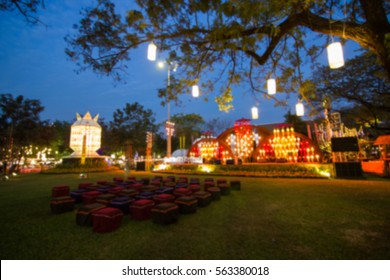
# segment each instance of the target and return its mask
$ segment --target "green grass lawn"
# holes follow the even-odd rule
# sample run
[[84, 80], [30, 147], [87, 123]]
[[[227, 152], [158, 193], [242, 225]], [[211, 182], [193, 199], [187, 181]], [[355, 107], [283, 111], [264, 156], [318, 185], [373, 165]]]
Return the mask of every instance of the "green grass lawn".
[[[309, 259], [390, 259], [390, 181], [381, 179], [349, 180], [253, 178], [241, 177], [242, 191], [235, 191], [204, 208], [199, 208], [196, 214], [180, 215], [178, 223], [165, 226], [155, 224], [151, 221], [135, 221], [125, 216], [119, 229], [111, 233], [101, 234], [93, 232], [91, 228], [78, 226], [75, 221], [76, 211], [56, 215], [50, 213], [50, 200], [52, 187], [60, 184], [68, 184], [74, 190], [81, 180], [77, 175], [54, 175], [28, 174], [0, 182], [0, 255], [1, 259], [110, 259], [114, 260], [125, 259]], [[91, 173], [87, 180], [92, 182], [103, 179], [110, 180], [115, 176], [123, 176], [123, 173]], [[140, 178], [155, 175], [135, 172], [131, 174]], [[234, 178], [226, 176], [227, 181]]]

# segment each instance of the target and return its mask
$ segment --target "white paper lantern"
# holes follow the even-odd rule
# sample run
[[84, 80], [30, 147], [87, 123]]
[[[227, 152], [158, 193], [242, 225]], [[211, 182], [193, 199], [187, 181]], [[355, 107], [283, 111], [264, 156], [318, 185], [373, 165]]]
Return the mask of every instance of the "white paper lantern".
[[156, 59], [157, 47], [152, 41], [148, 46], [148, 50], [147, 55], [148, 60], [153, 61], [157, 60]]
[[299, 116], [304, 116], [304, 107], [301, 101], [297, 101], [299, 102], [296, 105], [296, 115]]
[[258, 108], [254, 106], [254, 107], [251, 108], [252, 118], [253, 119], [258, 119]]
[[327, 52], [329, 65], [331, 69], [336, 69], [341, 67], [344, 66], [344, 60], [342, 46], [340, 42], [335, 42], [327, 46]]
[[195, 98], [199, 97], [199, 89], [198, 85], [193, 85], [192, 88], [192, 96]]
[[267, 84], [268, 94], [271, 95], [275, 94], [276, 92], [276, 80], [272, 78], [271, 78], [267, 80]]

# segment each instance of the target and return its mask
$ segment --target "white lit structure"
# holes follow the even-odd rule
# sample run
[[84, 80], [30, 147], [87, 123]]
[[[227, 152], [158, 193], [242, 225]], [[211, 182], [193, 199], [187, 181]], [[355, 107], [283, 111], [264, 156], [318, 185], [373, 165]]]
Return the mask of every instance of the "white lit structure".
[[258, 108], [254, 106], [254, 107], [251, 108], [252, 118], [253, 119], [258, 119]]
[[100, 156], [95, 152], [101, 147], [101, 127], [97, 122], [99, 115], [97, 114], [93, 119], [88, 111], [87, 112], [82, 118], [77, 112], [76, 114], [77, 120], [71, 127], [70, 144], [70, 148], [74, 151], [71, 155], [71, 157], [96, 157]]
[[157, 60], [156, 59], [157, 53], [157, 46], [152, 42], [148, 45], [148, 49], [147, 56], [148, 60], [153, 61]]
[[296, 105], [296, 115], [299, 116], [304, 116], [304, 108], [303, 103], [299, 100], [297, 104]]
[[272, 78], [271, 78], [267, 80], [267, 86], [268, 94], [270, 95], [274, 95], [276, 92], [276, 80]]
[[192, 88], [192, 96], [195, 98], [199, 97], [199, 89], [198, 85], [193, 85]]
[[336, 69], [341, 67], [344, 66], [344, 59], [342, 46], [340, 42], [333, 42], [327, 46], [327, 51], [329, 66], [332, 69]]

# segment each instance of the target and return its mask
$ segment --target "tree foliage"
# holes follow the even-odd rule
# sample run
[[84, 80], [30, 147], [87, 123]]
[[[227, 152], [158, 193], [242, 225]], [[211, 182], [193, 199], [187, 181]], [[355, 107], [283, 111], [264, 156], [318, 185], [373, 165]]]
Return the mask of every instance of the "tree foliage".
[[123, 109], [117, 109], [113, 114], [113, 120], [109, 124], [109, 131], [107, 134], [105, 141], [110, 143], [111, 149], [114, 151], [123, 151], [127, 142], [131, 143], [134, 151], [136, 151], [140, 154], [145, 154], [146, 144], [146, 132], [156, 132], [158, 127], [155, 124], [155, 120], [153, 112], [149, 109], [146, 109], [138, 103], [136, 102], [131, 104], [127, 103]]
[[297, 116], [289, 111], [284, 115], [285, 121], [285, 122], [292, 125], [294, 129], [294, 131], [302, 134], [308, 136], [307, 128], [307, 124], [303, 121], [301, 117]]
[[26, 147], [32, 144], [40, 144], [42, 139], [44, 139], [41, 128], [40, 114], [44, 109], [39, 100], [26, 99], [20, 95], [14, 98], [12, 94], [0, 94], [0, 127], [1, 135], [0, 141], [1, 147], [0, 156], [2, 159], [7, 158], [10, 160], [21, 157]]
[[297, 65], [313, 62], [324, 49], [328, 39], [338, 36], [344, 40], [356, 41], [361, 47], [374, 53], [390, 77], [390, 24], [388, 18], [390, 3], [384, 0], [351, 0], [343, 1], [323, 0], [319, 1], [309, 0], [232, 1], [218, 0], [170, 0], [137, 0], [138, 9], [129, 10], [124, 18], [116, 12], [114, 4], [108, 0], [99, 0], [94, 8], [86, 9], [82, 20], [75, 26], [76, 34], [67, 37], [68, 44], [67, 55], [83, 69], [92, 68], [96, 73], [112, 75], [117, 79], [122, 79], [122, 71], [130, 57], [131, 51], [146, 43], [154, 41], [161, 52], [169, 53], [169, 60], [176, 60], [181, 66], [181, 77], [174, 82], [174, 95], [189, 93], [190, 84], [200, 83], [203, 94], [220, 91], [215, 99], [223, 110], [230, 110], [233, 96], [232, 88], [246, 80], [249, 91], [265, 93], [264, 89], [265, 79], [272, 74], [278, 74], [279, 91], [292, 92], [301, 86], [300, 73], [297, 73]]
[[17, 11], [23, 16], [27, 23], [31, 24], [42, 23], [37, 15], [39, 7], [44, 7], [44, 0], [0, 0], [0, 11], [6, 11], [10, 12]]
[[179, 140], [181, 136], [185, 140], [184, 147], [189, 148], [194, 140], [200, 137], [202, 132], [202, 128], [205, 122], [203, 118], [198, 114], [176, 114], [172, 116], [171, 121], [175, 123], [175, 133], [176, 137], [173, 142], [175, 147], [179, 148]]
[[51, 137], [49, 141], [49, 145], [52, 149], [52, 150], [57, 152], [59, 158], [71, 154], [71, 150], [69, 146], [70, 144], [70, 135], [71, 125], [68, 121], [64, 121], [56, 120], [41, 128], [43, 129], [51, 131]]
[[206, 121], [203, 127], [203, 131], [211, 131], [213, 136], [217, 136], [226, 130], [232, 127], [233, 127], [234, 124], [231, 120], [223, 118], [214, 118], [210, 120], [208, 120]]
[[371, 129], [376, 134], [390, 131], [390, 83], [385, 71], [381, 65], [377, 62], [376, 57], [369, 53], [365, 53], [347, 62], [343, 70], [332, 71], [325, 67], [320, 68], [314, 74], [312, 79], [313, 85], [313, 91], [307, 94], [307, 99], [313, 106], [313, 112], [321, 112], [323, 109], [323, 101], [326, 99], [330, 101], [332, 110], [341, 112], [342, 119], [349, 126], [363, 125], [367, 128]]

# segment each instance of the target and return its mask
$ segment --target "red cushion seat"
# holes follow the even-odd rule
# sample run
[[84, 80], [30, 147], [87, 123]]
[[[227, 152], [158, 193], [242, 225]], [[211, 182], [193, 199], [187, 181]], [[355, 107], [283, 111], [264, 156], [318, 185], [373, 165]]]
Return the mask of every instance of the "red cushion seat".
[[210, 204], [211, 200], [211, 193], [204, 191], [198, 191], [193, 194], [193, 196], [197, 198], [198, 202], [198, 206], [200, 207], [204, 207]]
[[85, 205], [79, 208], [76, 213], [76, 223], [81, 226], [92, 226], [92, 214], [93, 212], [101, 209], [106, 207], [105, 205], [98, 203], [93, 203], [91, 204]]
[[158, 194], [153, 197], [153, 199], [157, 205], [158, 204], [168, 202], [169, 202], [173, 203], [175, 199], [175, 196], [171, 194], [165, 193], [161, 193], [163, 194]]
[[52, 195], [53, 199], [55, 197], [69, 196], [70, 192], [70, 187], [65, 185], [59, 185], [61, 186], [56, 186], [52, 188]]
[[114, 194], [110, 194], [109, 193], [105, 194], [101, 194], [96, 197], [96, 202], [99, 203], [106, 205], [108, 205], [111, 201], [112, 200], [116, 197]]
[[122, 196], [134, 197], [138, 195], [140, 193], [137, 190], [133, 189], [125, 189], [123, 190], [118, 194]]
[[51, 212], [55, 214], [65, 213], [66, 212], [73, 211], [75, 202], [75, 201], [76, 200], [69, 196], [58, 196], [60, 197], [55, 197], [51, 199], [50, 204]]
[[220, 200], [221, 192], [220, 188], [216, 187], [211, 187], [206, 190], [211, 194], [212, 201]]
[[131, 218], [137, 220], [143, 220], [150, 219], [151, 217], [151, 210], [155, 204], [154, 200], [146, 199], [135, 200], [129, 207], [129, 210]]
[[201, 186], [200, 184], [190, 183], [189, 188], [192, 193], [193, 193], [197, 192], [201, 190]]
[[120, 186], [116, 186], [111, 188], [108, 190], [108, 193], [112, 194], [116, 194], [115, 195], [120, 193], [120, 192], [124, 190], [124, 187]]
[[92, 217], [93, 231], [101, 233], [111, 232], [115, 230], [120, 227], [122, 221], [123, 215], [122, 211], [116, 208], [108, 207], [106, 207], [98, 210], [92, 213]]
[[83, 204], [85, 205], [93, 203], [97, 202], [96, 201], [97, 196], [101, 195], [102, 193], [98, 191], [89, 191], [82, 194], [82, 196]]
[[192, 194], [191, 190], [188, 189], [183, 187], [184, 188], [178, 188], [174, 190], [173, 194], [177, 197], [183, 196], [187, 196]]
[[179, 207], [179, 212], [185, 214], [195, 213], [197, 209], [198, 204], [197, 199], [193, 196], [181, 196], [176, 199], [175, 202]]
[[152, 209], [152, 219], [154, 223], [163, 224], [168, 224], [176, 222], [178, 219], [178, 213], [179, 215], [178, 208], [179, 208], [177, 204], [169, 202], [164, 202], [166, 203], [161, 203], [157, 205], [155, 205]]

